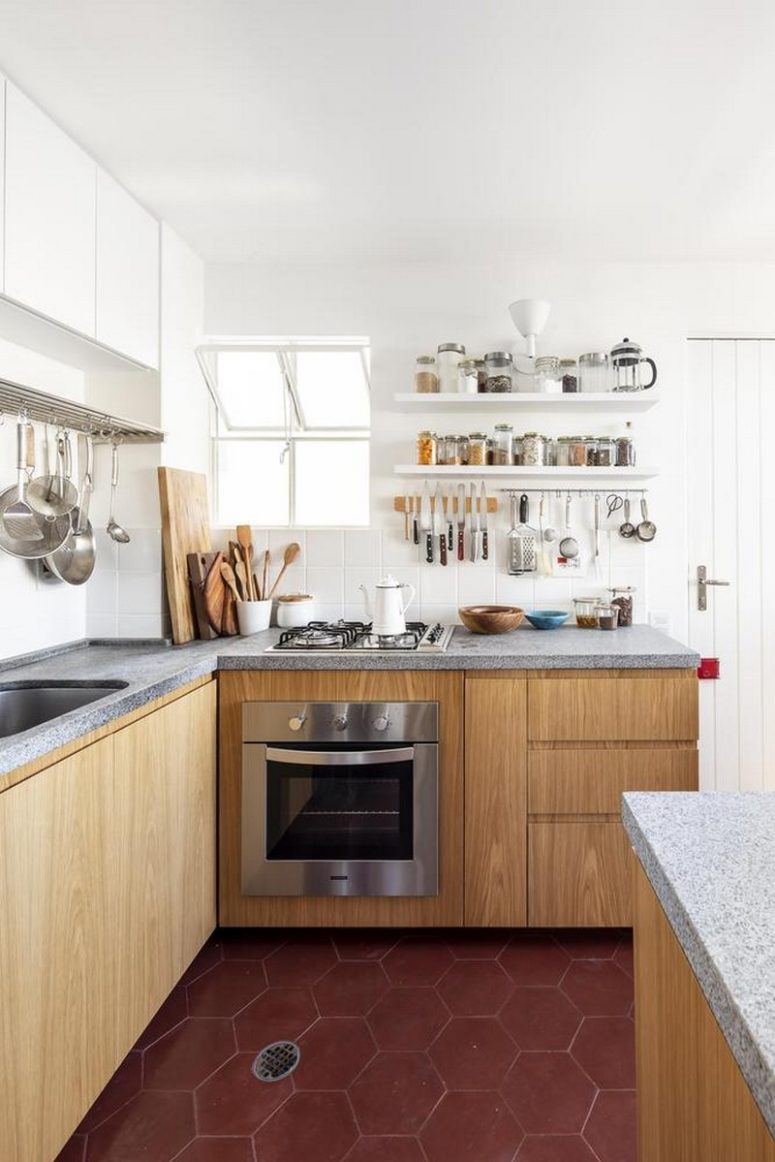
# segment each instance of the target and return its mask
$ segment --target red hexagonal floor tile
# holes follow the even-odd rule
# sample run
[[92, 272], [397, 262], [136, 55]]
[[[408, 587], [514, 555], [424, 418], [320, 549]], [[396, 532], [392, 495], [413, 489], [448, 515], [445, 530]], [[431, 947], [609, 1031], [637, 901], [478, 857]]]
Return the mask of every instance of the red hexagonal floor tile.
[[598, 1156], [600, 1162], [636, 1162], [637, 1155], [636, 1134], [636, 1096], [634, 1091], [601, 1091], [598, 1096], [584, 1131], [584, 1137]]
[[377, 929], [372, 931], [368, 930], [354, 929], [334, 932], [333, 940], [336, 951], [341, 960], [378, 960], [385, 956], [398, 942], [401, 938], [400, 934]]
[[107, 1118], [111, 1116], [139, 1092], [142, 1087], [142, 1055], [136, 1051], [132, 1051], [126, 1057], [85, 1116], [78, 1128], [79, 1133], [89, 1133]]
[[345, 1162], [425, 1162], [425, 1157], [416, 1138], [412, 1137], [384, 1136], [373, 1136], [369, 1137], [361, 1137], [350, 1152], [346, 1156]]
[[415, 1134], [423, 1123], [443, 1093], [443, 1086], [427, 1055], [413, 1052], [380, 1052], [348, 1090], [361, 1132], [367, 1135]]
[[193, 1096], [190, 1092], [145, 1092], [140, 1093], [116, 1114], [91, 1133], [87, 1139], [86, 1162], [127, 1162], [131, 1159], [141, 1159], [145, 1162], [169, 1162], [195, 1135]]
[[233, 1017], [266, 989], [266, 980], [262, 963], [250, 960], [224, 960], [188, 986], [189, 1012], [190, 1016], [213, 1017]]
[[218, 937], [214, 937], [204, 945], [178, 983], [184, 987], [223, 959], [223, 946], [221, 941]]
[[437, 986], [438, 993], [454, 1015], [491, 1015], [498, 1012], [512, 992], [514, 984], [495, 960], [471, 960], [455, 962]]
[[432, 937], [408, 937], [389, 952], [382, 962], [391, 983], [396, 986], [435, 985], [453, 962], [452, 954], [443, 942]]
[[231, 1021], [223, 1019], [189, 1019], [150, 1047], [145, 1053], [143, 1083], [146, 1090], [175, 1090], [192, 1089], [206, 1078], [236, 1052], [233, 1027]]
[[579, 1135], [542, 1135], [540, 1136], [528, 1136], [524, 1141], [517, 1157], [517, 1162], [600, 1162]]
[[185, 1020], [188, 1014], [188, 1008], [187, 989], [179, 984], [170, 994], [162, 1004], [141, 1035], [136, 1042], [134, 1048], [138, 1050], [145, 1049]]
[[502, 930], [483, 929], [485, 930], [452, 931], [447, 933], [446, 942], [450, 950], [457, 959], [495, 959], [503, 950], [511, 938], [512, 933]]
[[561, 1050], [569, 1048], [582, 1020], [582, 1015], [558, 987], [517, 987], [500, 1014], [500, 1021], [522, 1050]]
[[294, 1086], [300, 1090], [325, 1090], [346, 1089], [355, 1078], [375, 1055], [376, 1047], [365, 1021], [361, 1018], [324, 1018], [319, 1019], [304, 1035], [299, 1042], [301, 1053], [300, 1062], [293, 1074]]
[[255, 1057], [254, 1053], [241, 1053], [234, 1056], [195, 1090], [195, 1105], [199, 1132], [204, 1135], [251, 1136], [263, 1123], [294, 1091], [290, 1078], [270, 1083], [260, 1081], [252, 1074], [251, 1067]]
[[512, 939], [510, 943], [500, 955], [498, 961], [517, 985], [555, 986], [559, 983], [570, 963], [570, 956], [547, 934], [520, 933]]
[[573, 1059], [566, 1052], [526, 1052], [520, 1054], [502, 1086], [502, 1092], [522, 1127], [529, 1134], [572, 1134], [581, 1132], [596, 1093], [595, 1087]]
[[581, 929], [559, 929], [553, 931], [553, 935], [558, 944], [568, 952], [572, 959], [609, 959], [613, 957], [622, 940], [622, 934], [616, 929]]
[[78, 1134], [72, 1136], [54, 1160], [54, 1162], [84, 1162], [86, 1146], [86, 1136]]
[[251, 1050], [258, 1051], [273, 1041], [298, 1038], [319, 1016], [311, 991], [304, 988], [269, 988], [237, 1016], [234, 1021], [238, 1049], [246, 1051]]
[[433, 1113], [419, 1138], [430, 1162], [511, 1162], [523, 1136], [522, 1131], [502, 1097], [498, 1093], [483, 1092], [477, 1093], [458, 1092], [446, 1094]]
[[387, 1050], [425, 1050], [449, 1021], [450, 1015], [434, 988], [422, 986], [390, 989], [368, 1015], [367, 1020], [378, 1047]]
[[625, 936], [622, 941], [614, 956], [614, 960], [618, 965], [628, 976], [633, 977], [634, 973], [633, 941], [631, 936]]
[[585, 1016], [615, 1016], [627, 1014], [633, 1001], [633, 981], [611, 960], [581, 960], [574, 961], [563, 979], [561, 988]]
[[175, 1162], [254, 1162], [254, 1153], [250, 1138], [218, 1137], [198, 1137], [183, 1152], [175, 1158]]
[[269, 984], [273, 986], [310, 986], [327, 972], [337, 960], [330, 937], [320, 935], [294, 939], [267, 957], [264, 963]]
[[336, 963], [313, 987], [313, 993], [321, 1016], [362, 1016], [371, 1009], [390, 987], [387, 978], [379, 963], [352, 961]]
[[600, 1089], [635, 1088], [635, 1033], [634, 1022], [628, 1017], [586, 1017], [571, 1048], [572, 1054]]
[[286, 944], [289, 935], [281, 931], [265, 931], [247, 928], [223, 929], [220, 934], [224, 958], [228, 960], [263, 960]]
[[294, 1094], [264, 1125], [255, 1135], [256, 1153], [262, 1162], [341, 1162], [359, 1136], [345, 1093], [298, 1092]]
[[447, 1088], [451, 1090], [497, 1090], [516, 1057], [518, 1050], [497, 1019], [490, 1017], [453, 1018], [430, 1048], [429, 1055]]

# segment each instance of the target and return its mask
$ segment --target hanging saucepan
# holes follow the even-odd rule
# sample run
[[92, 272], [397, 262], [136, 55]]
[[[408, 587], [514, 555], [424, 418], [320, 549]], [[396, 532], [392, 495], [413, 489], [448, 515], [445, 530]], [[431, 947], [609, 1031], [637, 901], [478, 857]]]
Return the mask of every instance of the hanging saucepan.
[[49, 519], [35, 512], [27, 502], [28, 468], [27, 456], [29, 423], [23, 415], [17, 423], [17, 482], [0, 492], [0, 549], [14, 556], [29, 559], [39, 559], [56, 550], [62, 545], [70, 530], [69, 517], [63, 516]]
[[58, 451], [62, 447], [64, 454], [58, 454], [58, 471], [53, 474], [50, 470], [50, 462], [46, 474], [31, 479], [27, 488], [27, 502], [34, 511], [46, 517], [55, 517], [64, 516], [71, 512], [78, 502], [78, 491], [69, 477], [67, 462], [69, 451], [69, 432], [58, 431], [56, 437]]
[[45, 558], [45, 563], [49, 570], [62, 581], [72, 585], [81, 585], [89, 579], [94, 569], [96, 557], [96, 542], [92, 526], [89, 520], [89, 509], [93, 486], [93, 443], [91, 435], [86, 435], [86, 466], [80, 489], [79, 504], [70, 515], [71, 531], [61, 546]]

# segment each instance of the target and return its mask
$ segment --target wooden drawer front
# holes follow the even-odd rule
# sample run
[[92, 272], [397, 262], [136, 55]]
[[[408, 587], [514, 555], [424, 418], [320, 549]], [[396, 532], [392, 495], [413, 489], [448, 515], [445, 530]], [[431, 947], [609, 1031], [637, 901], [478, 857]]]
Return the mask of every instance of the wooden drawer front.
[[634, 749], [597, 749], [535, 750], [528, 753], [528, 809], [530, 814], [620, 814], [620, 795], [625, 791], [665, 791], [670, 790], [693, 791], [698, 788], [698, 754], [696, 749], [660, 748]]
[[698, 694], [696, 677], [676, 677], [539, 679], [528, 682], [528, 738], [533, 741], [690, 741], [698, 738]]
[[593, 822], [530, 823], [528, 830], [529, 872], [529, 926], [628, 926], [631, 922], [631, 849], [622, 825], [618, 821]]

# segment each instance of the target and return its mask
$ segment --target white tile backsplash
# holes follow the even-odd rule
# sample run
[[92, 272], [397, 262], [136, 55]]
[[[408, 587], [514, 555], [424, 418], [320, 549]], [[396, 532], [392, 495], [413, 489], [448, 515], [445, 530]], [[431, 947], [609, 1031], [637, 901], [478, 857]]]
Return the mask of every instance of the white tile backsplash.
[[118, 553], [118, 569], [123, 573], [141, 573], [160, 572], [162, 555], [161, 548], [161, 530], [149, 529], [139, 529], [132, 531], [130, 543], [117, 545]]
[[371, 530], [347, 530], [345, 534], [345, 565], [347, 569], [354, 567], [381, 567], [381, 535], [379, 531]]
[[369, 600], [372, 600], [376, 584], [381, 577], [381, 569], [374, 567], [346, 568], [344, 580], [345, 600], [346, 605], [364, 606], [366, 602], [366, 597], [360, 589], [361, 585], [365, 586], [369, 596]]
[[317, 567], [309, 565], [306, 570], [306, 586], [319, 602], [341, 606], [344, 598], [344, 574], [342, 568]]
[[118, 636], [125, 638], [158, 638], [162, 636], [162, 613], [152, 614], [127, 614], [119, 614], [118, 621]]
[[306, 559], [308, 567], [326, 567], [342, 569], [344, 565], [344, 533], [340, 530], [309, 530], [306, 535]]
[[119, 614], [147, 614], [160, 615], [162, 606], [162, 593], [161, 578], [159, 572], [139, 573], [124, 572], [120, 570], [118, 574], [118, 606]]

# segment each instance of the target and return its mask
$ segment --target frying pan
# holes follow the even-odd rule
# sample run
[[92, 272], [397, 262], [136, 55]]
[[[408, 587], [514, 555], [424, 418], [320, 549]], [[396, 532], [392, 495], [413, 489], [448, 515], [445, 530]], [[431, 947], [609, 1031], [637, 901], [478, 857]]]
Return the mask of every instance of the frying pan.
[[93, 529], [88, 516], [91, 497], [93, 490], [93, 444], [91, 436], [86, 436], [86, 465], [79, 496], [79, 504], [69, 516], [70, 530], [63, 544], [52, 553], [46, 556], [45, 563], [51, 572], [61, 580], [72, 585], [80, 585], [89, 579], [95, 567], [96, 553], [96, 544]]
[[28, 479], [27, 442], [30, 425], [23, 417], [17, 422], [17, 482], [0, 492], [0, 548], [13, 556], [28, 559], [39, 559], [56, 550], [62, 545], [70, 530], [70, 520], [64, 516], [48, 519], [35, 512], [29, 505], [26, 498]]

